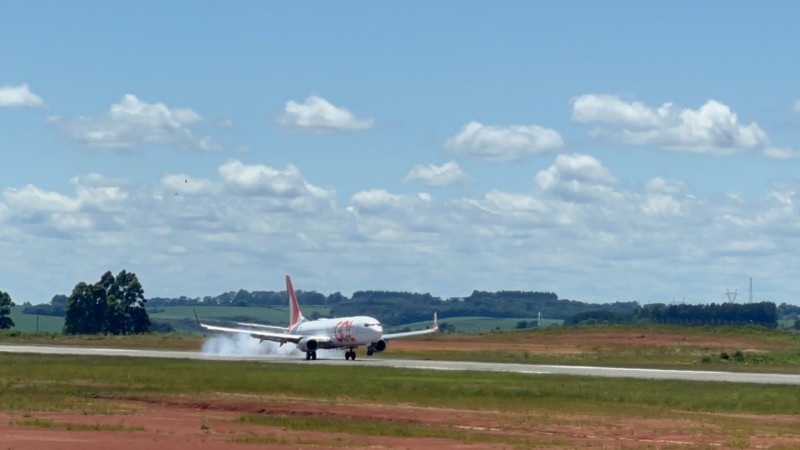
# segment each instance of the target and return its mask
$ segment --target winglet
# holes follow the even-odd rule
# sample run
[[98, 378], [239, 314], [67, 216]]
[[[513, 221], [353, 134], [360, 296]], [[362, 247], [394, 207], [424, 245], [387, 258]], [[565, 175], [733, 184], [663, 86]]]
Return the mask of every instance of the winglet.
[[306, 320], [305, 319], [301, 312], [297, 298], [293, 288], [291, 280], [289, 275], [286, 275], [286, 286], [289, 297], [290, 304], [289, 305], [290, 321], [289, 328], [291, 329], [296, 325]]
[[437, 331], [439, 327], [438, 322], [438, 316], [436, 310], [434, 313], [434, 322], [432, 328], [435, 331]]
[[200, 321], [198, 316], [196, 312], [196, 309], [193, 309], [193, 312], [196, 319], [198, 325], [202, 327], [202, 323]]

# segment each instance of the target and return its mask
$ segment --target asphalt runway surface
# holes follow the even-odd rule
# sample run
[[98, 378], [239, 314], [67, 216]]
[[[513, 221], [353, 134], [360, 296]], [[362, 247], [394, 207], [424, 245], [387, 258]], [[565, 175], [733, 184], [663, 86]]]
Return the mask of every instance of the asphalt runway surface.
[[96, 348], [57, 346], [18, 345], [0, 345], [0, 353], [22, 353], [35, 354], [159, 358], [231, 361], [255, 361], [267, 363], [341, 365], [361, 365], [367, 367], [387, 367], [411, 369], [481, 371], [518, 373], [523, 374], [550, 374], [667, 380], [675, 380], [764, 384], [800, 385], [800, 375], [785, 374], [653, 369], [547, 365], [477, 362], [383, 359], [372, 357], [360, 357], [354, 361], [348, 361], [343, 358], [329, 359], [321, 358], [314, 361], [307, 361], [301, 356], [273, 356], [269, 355], [249, 356], [222, 356], [203, 353], [199, 351], [172, 351]]

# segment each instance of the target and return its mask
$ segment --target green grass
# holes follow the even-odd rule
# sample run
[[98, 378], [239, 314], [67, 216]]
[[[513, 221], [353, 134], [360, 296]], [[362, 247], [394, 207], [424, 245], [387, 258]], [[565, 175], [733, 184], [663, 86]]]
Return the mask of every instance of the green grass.
[[[524, 321], [528, 323], [537, 322], [537, 318], [500, 318], [473, 316], [465, 316], [461, 317], [439, 317], [439, 322], [454, 326], [457, 333], [479, 333], [495, 331], [511, 331], [517, 329], [517, 325], [520, 321]], [[431, 327], [432, 319], [427, 321], [417, 322], [397, 326], [387, 327], [387, 332], [401, 331], [403, 328], [408, 327], [413, 330], [427, 328]], [[561, 325], [564, 320], [546, 319], [541, 319], [542, 327], [548, 327]]]
[[[648, 421], [663, 421], [660, 435], [671, 434], [670, 422], [679, 435], [687, 425], [698, 435], [711, 434], [724, 448], [754, 446], [760, 437], [795, 437], [797, 421], [785, 419], [800, 414], [800, 387], [787, 386], [544, 375], [531, 375], [481, 372], [409, 370], [362, 366], [325, 366], [310, 364], [270, 364], [254, 362], [163, 360], [135, 358], [0, 354], [0, 410], [20, 419], [18, 425], [48, 429], [111, 431], [145, 431], [139, 428], [110, 425], [57, 423], [33, 416], [42, 411], [72, 411], [84, 414], [130, 414], [120, 407], [130, 400], [168, 404], [173, 397], [178, 404], [220, 400], [233, 401], [242, 393], [268, 411], [271, 403], [283, 406], [288, 399], [303, 398], [329, 406], [332, 413], [305, 410], [299, 413], [267, 414], [247, 413], [235, 421], [248, 426], [246, 435], [231, 436], [230, 442], [255, 445], [352, 447], [371, 442], [369, 436], [417, 439], [441, 439], [476, 445], [502, 445], [515, 448], [554, 447], [574, 448], [575, 442], [567, 441], [570, 431], [548, 436], [546, 429], [575, 430], [579, 433], [619, 425], [647, 427]], [[456, 414], [464, 410], [493, 415], [505, 431], [498, 434], [489, 429], [460, 427], [457, 420], [438, 424], [370, 417], [339, 417], [336, 413], [339, 404], [345, 412], [349, 406], [364, 404], [441, 408], [441, 414]], [[306, 430], [341, 434], [309, 440], [301, 433]], [[529, 436], [516, 430], [545, 430], [543, 435]], [[203, 421], [200, 429], [212, 432], [215, 426]], [[301, 432], [287, 437], [279, 430]]]
[[[64, 317], [44, 316], [39, 316], [23, 314], [23, 306], [13, 306], [10, 317], [14, 321], [15, 325], [14, 329], [25, 332], [60, 333], [63, 329], [64, 321]], [[38, 330], [37, 327], [37, 319], [38, 321]]]
[[17, 420], [16, 425], [27, 427], [46, 429], [72, 430], [87, 431], [100, 431], [123, 432], [145, 431], [145, 427], [128, 427], [121, 425], [97, 424], [79, 424], [59, 422], [54, 422], [50, 420], [36, 418], [28, 420], [18, 421]]
[[23, 333], [13, 329], [0, 331], [0, 344], [25, 345], [64, 345], [86, 347], [123, 348], [169, 350], [200, 350], [205, 337], [201, 335], [175, 334], [114, 335], [66, 335], [59, 333]]
[[288, 415], [247, 415], [239, 418], [236, 422], [242, 424], [267, 426], [300, 431], [311, 431], [333, 433], [341, 433], [374, 436], [381, 436], [415, 438], [437, 438], [453, 440], [469, 443], [489, 440], [484, 435], [447, 425], [432, 425], [404, 422], [382, 419], [371, 419], [367, 421], [355, 420], [348, 418], [329, 417], [308, 415], [304, 416]]
[[[417, 405], [478, 410], [518, 411], [539, 409], [551, 412], [580, 410], [586, 413], [660, 411], [669, 410], [750, 414], [800, 414], [800, 387], [787, 386], [660, 380], [612, 379], [597, 377], [511, 374], [455, 371], [446, 372], [355, 366], [316, 366], [312, 364], [269, 364], [254, 362], [163, 360], [136, 358], [2, 354], [0, 368], [0, 410], [24, 411], [73, 409], [86, 411], [107, 408], [109, 399], [189, 395], [195, 397], [220, 393], [257, 393], [265, 396], [314, 398], [333, 403], [345, 399], [368, 403]], [[324, 388], [320, 388], [320, 380], [324, 380]]]

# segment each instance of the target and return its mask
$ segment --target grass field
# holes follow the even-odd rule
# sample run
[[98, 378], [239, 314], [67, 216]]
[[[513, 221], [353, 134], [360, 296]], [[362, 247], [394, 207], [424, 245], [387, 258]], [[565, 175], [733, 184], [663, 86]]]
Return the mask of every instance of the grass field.
[[[538, 320], [535, 318], [502, 318], [461, 316], [463, 317], [440, 317], [439, 321], [455, 327], [455, 332], [462, 333], [479, 333], [495, 331], [509, 331], [516, 330], [519, 322], [523, 321], [527, 323], [534, 323]], [[394, 327], [387, 327], [388, 332], [398, 331], [406, 327], [413, 329], [423, 329], [431, 326], [431, 321], [422, 321]], [[562, 324], [564, 320], [548, 319], [541, 319], [541, 327], [557, 326]]]
[[[225, 410], [242, 411], [229, 421], [248, 427], [246, 434], [219, 433], [234, 444], [352, 446], [340, 436], [351, 436], [357, 441], [370, 443], [370, 436], [387, 436], [409, 440], [429, 438], [473, 445], [502, 445], [514, 448], [548, 447], [575, 448], [574, 439], [590, 436], [587, 446], [602, 446], [602, 436], [612, 436], [611, 446], [621, 438], [661, 448], [689, 431], [696, 437], [681, 437], [694, 443], [709, 442], [708, 447], [749, 448], [769, 440], [786, 443], [784, 449], [798, 442], [797, 428], [800, 411], [800, 389], [794, 386], [764, 386], [747, 384], [713, 383], [469, 372], [443, 372], [354, 366], [345, 367], [245, 362], [166, 360], [112, 357], [47, 356], [3, 354], [0, 369], [0, 410], [10, 415], [10, 423], [23, 428], [60, 429], [67, 433], [90, 430], [121, 435], [147, 431], [145, 426], [127, 425], [131, 419], [115, 419], [111, 426], [99, 420], [102, 415], [124, 418], [136, 415], [137, 405], [185, 404], [190, 408], [208, 408], [217, 401]], [[430, 422], [406, 419], [398, 422], [396, 413], [382, 418], [354, 414], [360, 404], [399, 409], [419, 408], [417, 416], [444, 418]], [[308, 399], [302, 412], [288, 409], [278, 414], [272, 406], [292, 399]], [[459, 417], [489, 417], [491, 427], [462, 426]], [[62, 424], [41, 412], [73, 411], [78, 413]], [[204, 420], [195, 425], [208, 436], [219, 425]], [[317, 433], [298, 440], [287, 433], [294, 431]], [[89, 418], [88, 426], [76, 423], [79, 417]], [[337, 438], [319, 437], [329, 432]]]
[[44, 316], [39, 316], [23, 314], [23, 306], [13, 306], [11, 312], [11, 318], [15, 324], [14, 329], [24, 332], [33, 332], [60, 333], [63, 329], [64, 321], [64, 317]]
[[[136, 396], [189, 395], [208, 395], [221, 392], [316, 398], [334, 402], [344, 398], [377, 403], [407, 403], [423, 406], [514, 411], [540, 407], [556, 413], [578, 409], [587, 413], [637, 411], [643, 409], [754, 414], [800, 414], [800, 389], [794, 386], [767, 386], [748, 384], [712, 383], [660, 380], [617, 379], [547, 375], [533, 376], [529, 375], [454, 371], [443, 376], [443, 372], [357, 366], [316, 366], [312, 364], [266, 364], [255, 362], [160, 360], [136, 358], [2, 354], [4, 364], [0, 365], [0, 410], [56, 410], [77, 405], [91, 413], [97, 398], [108, 399]], [[320, 379], [326, 379], [325, 389], [309, 389]], [[381, 381], [374, 383], [352, 383], [352, 379]]]

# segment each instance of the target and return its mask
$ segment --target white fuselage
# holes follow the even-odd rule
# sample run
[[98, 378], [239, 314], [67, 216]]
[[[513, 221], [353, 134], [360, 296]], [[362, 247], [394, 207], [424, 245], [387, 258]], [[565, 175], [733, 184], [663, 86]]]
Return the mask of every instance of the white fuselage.
[[362, 345], [368, 345], [378, 341], [382, 338], [383, 332], [381, 324], [377, 319], [366, 316], [354, 316], [331, 319], [307, 320], [296, 325], [289, 330], [290, 334], [304, 335], [317, 337], [325, 336], [330, 338], [329, 342], [319, 344], [320, 348], [352, 348]]

